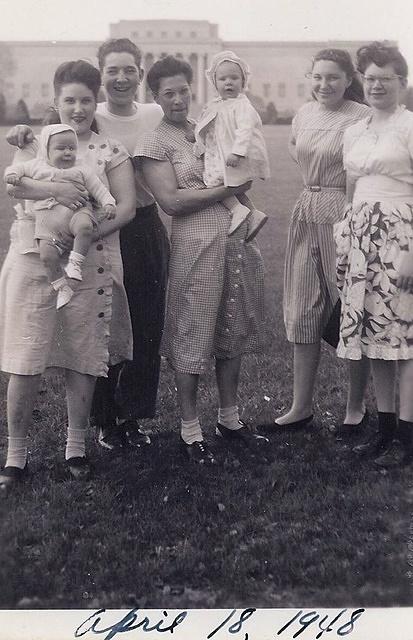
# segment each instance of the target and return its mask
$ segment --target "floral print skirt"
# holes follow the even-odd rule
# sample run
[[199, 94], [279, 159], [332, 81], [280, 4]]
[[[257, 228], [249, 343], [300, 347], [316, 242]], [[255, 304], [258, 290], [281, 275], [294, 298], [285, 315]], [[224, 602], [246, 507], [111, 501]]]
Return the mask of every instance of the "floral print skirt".
[[403, 253], [413, 250], [413, 204], [394, 204], [387, 202], [361, 202], [347, 209], [345, 217], [336, 230], [338, 284], [341, 294], [342, 307], [341, 314], [340, 339], [336, 352], [339, 357], [356, 360], [364, 355], [372, 359], [395, 360], [407, 360], [413, 358], [413, 293], [399, 290], [397, 281]]

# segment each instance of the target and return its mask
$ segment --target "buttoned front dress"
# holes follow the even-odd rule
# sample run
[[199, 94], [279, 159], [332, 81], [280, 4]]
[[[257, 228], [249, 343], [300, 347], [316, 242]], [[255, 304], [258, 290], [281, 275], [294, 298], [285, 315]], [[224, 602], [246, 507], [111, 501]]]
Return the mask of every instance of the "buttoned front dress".
[[[225, 207], [219, 202], [192, 213], [174, 216], [172, 220], [171, 253], [166, 318], [161, 348], [162, 355], [166, 356], [174, 369], [180, 373], [200, 374], [205, 371], [211, 356], [223, 359], [231, 358], [259, 349], [263, 333], [263, 317], [264, 271], [262, 258], [256, 242], [245, 243], [248, 223], [243, 223], [237, 232], [228, 238], [229, 218]], [[136, 153], [137, 157], [171, 162], [180, 189], [206, 189], [203, 180], [203, 162], [193, 154], [193, 144], [186, 140], [184, 130], [163, 121], [154, 132], [145, 136], [137, 146]]]
[[385, 127], [376, 133], [368, 117], [346, 131], [344, 142], [344, 166], [356, 182], [352, 205], [348, 210], [337, 235], [338, 268], [339, 284], [342, 291], [342, 310], [339, 345], [336, 352], [340, 357], [356, 360], [364, 355], [372, 359], [393, 360], [407, 360], [413, 358], [413, 293], [402, 290], [396, 285], [404, 253], [413, 251], [413, 114], [400, 106], [390, 117]]
[[[45, 268], [41, 262], [34, 238], [34, 216], [29, 211], [14, 222], [11, 229], [11, 244], [0, 274], [0, 369], [5, 372], [23, 375], [33, 375], [41, 373], [48, 367], [60, 367], [95, 376], [106, 376], [109, 363], [116, 363], [132, 357], [132, 338], [129, 311], [123, 280], [123, 272], [119, 244], [119, 232], [114, 233], [93, 243], [88, 252], [82, 267], [83, 280], [79, 284], [71, 301], [60, 310], [56, 311], [56, 292], [50, 284]], [[88, 142], [80, 151], [82, 162], [90, 167], [108, 187], [107, 172], [130, 159], [125, 149], [111, 139], [93, 133]], [[24, 160], [36, 154], [36, 146], [20, 159]], [[67, 260], [67, 256], [62, 258], [62, 266]]]
[[294, 343], [314, 343], [320, 340], [325, 326], [338, 299], [336, 279], [336, 255], [333, 226], [343, 218], [345, 207], [345, 190], [346, 178], [343, 166], [342, 141], [344, 130], [365, 116], [369, 110], [367, 106], [345, 100], [338, 110], [326, 110], [316, 102], [307, 103], [299, 110], [292, 123], [292, 137], [295, 142], [298, 163], [306, 186], [295, 205], [289, 230], [285, 264], [283, 305], [285, 326], [288, 340]]

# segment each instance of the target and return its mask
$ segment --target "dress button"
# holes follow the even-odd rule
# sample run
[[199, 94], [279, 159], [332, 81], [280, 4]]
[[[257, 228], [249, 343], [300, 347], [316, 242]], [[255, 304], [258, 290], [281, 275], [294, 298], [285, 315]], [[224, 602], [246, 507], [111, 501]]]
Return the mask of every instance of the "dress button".
[[104, 293], [104, 289], [100, 288], [102, 289], [98, 289], [97, 293], [99, 294], [97, 295], [102, 295]]
[[100, 318], [104, 317], [104, 312], [100, 312], [98, 315], [99, 319]]
[[99, 275], [100, 274], [104, 272], [104, 268], [103, 267], [99, 267], [97, 271], [98, 271]]
[[231, 297], [230, 302], [234, 303], [236, 301], [234, 300], [236, 299], [232, 298]]
[[231, 330], [228, 328], [226, 328], [225, 331], [228, 332]]
[[238, 284], [234, 284], [234, 288], [238, 288], [240, 286]]
[[240, 260], [242, 258], [242, 254], [238, 254], [237, 258], [238, 257]]
[[232, 314], [228, 313], [227, 316], [228, 318], [232, 318], [234, 316]]
[[237, 274], [241, 273], [240, 272], [240, 269], [236, 269], [235, 272]]
[[103, 249], [103, 245], [99, 243], [99, 244], [96, 245], [96, 249], [97, 251], [101, 251]]

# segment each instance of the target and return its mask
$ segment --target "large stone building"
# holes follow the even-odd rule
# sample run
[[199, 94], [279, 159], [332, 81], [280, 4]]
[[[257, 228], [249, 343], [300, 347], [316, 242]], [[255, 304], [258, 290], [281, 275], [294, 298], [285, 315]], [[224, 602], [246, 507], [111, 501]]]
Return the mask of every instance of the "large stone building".
[[[309, 69], [312, 56], [320, 49], [333, 46], [347, 49], [353, 54], [361, 43], [352, 41], [284, 42], [250, 42], [244, 41], [230, 42], [222, 40], [219, 36], [218, 26], [207, 21], [179, 20], [122, 20], [110, 26], [110, 37], [128, 37], [139, 45], [143, 53], [143, 66], [146, 71], [154, 61], [167, 54], [179, 56], [189, 61], [194, 70], [193, 97], [196, 111], [213, 93], [206, 80], [205, 73], [213, 54], [224, 49], [232, 49], [247, 61], [251, 69], [250, 91], [264, 109], [270, 101], [274, 104], [279, 115], [286, 116], [290, 115], [309, 98], [309, 87], [304, 75]], [[10, 113], [20, 98], [24, 100], [32, 117], [39, 118], [53, 99], [52, 79], [54, 71], [60, 63], [71, 59], [84, 58], [96, 64], [96, 52], [100, 42], [51, 41], [47, 42], [4, 42], [0, 47], [0, 59], [10, 59], [7, 64], [0, 65], [0, 89], [3, 93]], [[152, 99], [144, 83], [139, 87], [139, 101], [148, 101]]]

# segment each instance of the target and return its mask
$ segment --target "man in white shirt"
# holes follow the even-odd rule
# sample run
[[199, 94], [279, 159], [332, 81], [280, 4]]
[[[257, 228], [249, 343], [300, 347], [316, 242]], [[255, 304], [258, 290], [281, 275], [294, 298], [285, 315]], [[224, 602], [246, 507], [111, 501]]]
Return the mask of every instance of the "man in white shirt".
[[[139, 428], [141, 419], [154, 418], [160, 366], [159, 348], [163, 326], [169, 244], [166, 231], [159, 217], [156, 204], [139, 171], [135, 170], [137, 195], [136, 218], [120, 231], [121, 250], [124, 268], [124, 282], [128, 297], [132, 322], [134, 346], [133, 360], [110, 368], [108, 378], [98, 378], [92, 411], [92, 415], [98, 430], [98, 440], [102, 446], [112, 449], [128, 442], [135, 447], [150, 443], [149, 437]], [[107, 101], [97, 105], [96, 120], [99, 131], [123, 143], [132, 158], [138, 137], [156, 128], [164, 114], [158, 104], [140, 104], [135, 101], [136, 92], [143, 79], [143, 70], [140, 65], [141, 53], [134, 43], [126, 38], [105, 41], [98, 50], [98, 60]]]

